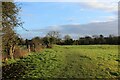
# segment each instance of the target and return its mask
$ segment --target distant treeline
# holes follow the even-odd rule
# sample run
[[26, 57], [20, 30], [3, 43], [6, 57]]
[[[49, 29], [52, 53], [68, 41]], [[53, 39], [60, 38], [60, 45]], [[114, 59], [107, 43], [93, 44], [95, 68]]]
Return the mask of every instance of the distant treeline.
[[62, 45], [94, 45], [98, 44], [102, 45], [103, 44], [116, 45], [120, 44], [119, 40], [120, 42], [120, 36], [109, 35], [108, 37], [104, 37], [103, 35], [95, 35], [91, 37], [91, 36], [80, 37], [78, 40], [74, 40], [73, 37], [72, 39], [70, 35], [65, 35], [63, 39], [60, 38], [60, 33], [56, 31], [50, 31], [46, 36], [42, 38], [38, 37], [35, 37], [30, 40], [26, 39], [27, 40], [19, 39], [21, 40], [20, 43], [21, 44], [26, 44], [27, 45], [31, 43], [36, 45], [37, 44], [46, 45], [44, 46], [48, 47], [53, 44]]
[[73, 40], [72, 38], [68, 39], [62, 40], [62, 42], [58, 42], [57, 44], [62, 45], [90, 45], [101, 44], [99, 45], [103, 44], [116, 45], [120, 44], [119, 40], [120, 42], [120, 37], [116, 36], [109, 35], [109, 37], [105, 37], [102, 35], [96, 36], [98, 35], [91, 37], [89, 36], [81, 37], [77, 40]]

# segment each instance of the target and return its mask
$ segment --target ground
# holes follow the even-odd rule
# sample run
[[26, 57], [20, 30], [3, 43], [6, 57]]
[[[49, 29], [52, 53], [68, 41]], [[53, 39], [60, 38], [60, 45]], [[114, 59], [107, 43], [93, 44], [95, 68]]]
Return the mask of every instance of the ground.
[[3, 66], [3, 79], [11, 78], [12, 79], [17, 79], [28, 78], [32, 79], [43, 78], [116, 78], [120, 77], [120, 73], [118, 70], [118, 64], [120, 61], [120, 60], [118, 57], [118, 46], [116, 45], [83, 45], [75, 46], [77, 45], [69, 46], [60, 46], [56, 45], [51, 49], [44, 49], [43, 51], [36, 53], [32, 53], [26, 57], [20, 59], [15, 61], [13, 61], [13, 63]]

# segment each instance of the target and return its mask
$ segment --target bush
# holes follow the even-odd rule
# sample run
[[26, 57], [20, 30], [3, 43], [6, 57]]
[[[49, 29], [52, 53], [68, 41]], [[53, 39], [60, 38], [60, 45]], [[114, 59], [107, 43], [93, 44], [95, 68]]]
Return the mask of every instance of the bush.
[[39, 52], [42, 51], [43, 47], [42, 46], [38, 46], [35, 48], [35, 52]]
[[46, 47], [48, 48], [52, 48], [54, 46], [50, 45], [48, 46]]
[[22, 49], [18, 46], [17, 45], [14, 52], [14, 56], [13, 54], [14, 58], [18, 58], [26, 56], [28, 53], [28, 51], [26, 49]]

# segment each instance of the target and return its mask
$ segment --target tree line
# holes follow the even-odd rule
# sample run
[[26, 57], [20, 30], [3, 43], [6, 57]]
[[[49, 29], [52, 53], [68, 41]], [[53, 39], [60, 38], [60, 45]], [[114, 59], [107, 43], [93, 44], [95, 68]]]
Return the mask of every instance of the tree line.
[[53, 44], [62, 45], [116, 45], [120, 44], [119, 40], [120, 42], [120, 36], [109, 35], [108, 37], [104, 37], [103, 35], [93, 35], [92, 37], [90, 36], [80, 37], [79, 39], [75, 40], [69, 35], [65, 35], [64, 38], [60, 38], [60, 33], [56, 31], [51, 31], [49, 32], [48, 32], [46, 36], [42, 38], [38, 37], [35, 37], [30, 40], [26, 39], [24, 42], [25, 44], [25, 41], [27, 45], [27, 41], [30, 41], [35, 44], [40, 44], [45, 46], [49, 48], [50, 46], [51, 48]]

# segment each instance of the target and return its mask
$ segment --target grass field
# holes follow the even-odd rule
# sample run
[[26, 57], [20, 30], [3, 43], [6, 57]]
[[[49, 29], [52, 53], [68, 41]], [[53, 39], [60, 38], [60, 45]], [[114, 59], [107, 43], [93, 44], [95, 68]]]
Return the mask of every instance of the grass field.
[[118, 58], [118, 46], [112, 45], [91, 45], [69, 46], [57, 46], [57, 45], [52, 48], [54, 49], [44, 49], [42, 52], [38, 53], [31, 53], [30, 55], [15, 62], [6, 66], [3, 66], [3, 75], [4, 79], [7, 78], [14, 78], [18, 79], [23, 78], [61, 78], [113, 78], [120, 77], [120, 73], [118, 70], [118, 63], [120, 62], [120, 58]]

